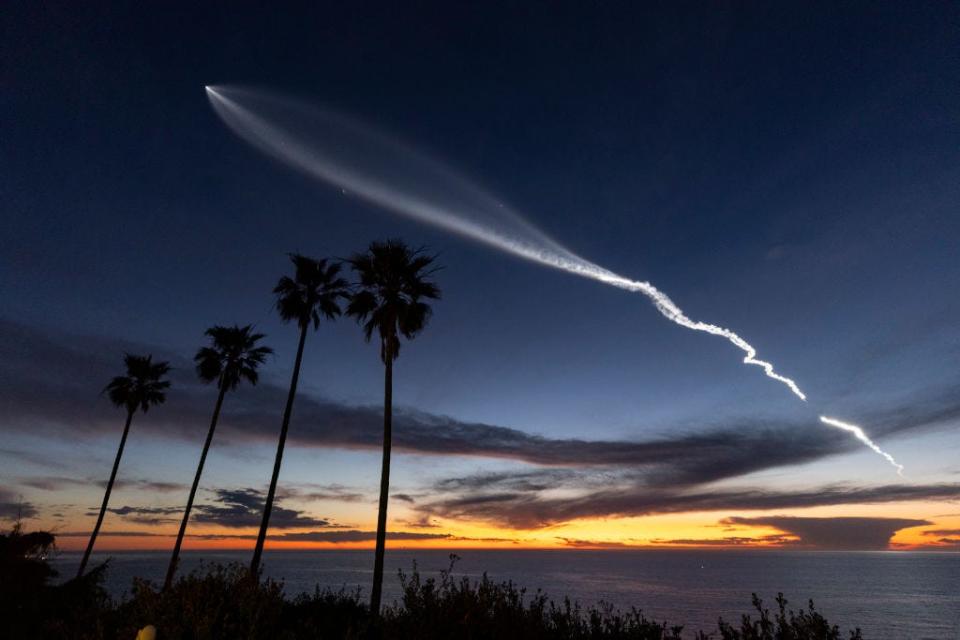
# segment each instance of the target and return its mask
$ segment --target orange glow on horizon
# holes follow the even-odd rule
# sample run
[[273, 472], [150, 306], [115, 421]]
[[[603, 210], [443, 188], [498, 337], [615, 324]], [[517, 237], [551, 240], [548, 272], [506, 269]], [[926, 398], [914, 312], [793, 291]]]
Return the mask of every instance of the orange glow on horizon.
[[[388, 530], [396, 533], [446, 536], [420, 539], [388, 539], [387, 546], [398, 549], [546, 549], [702, 548], [707, 549], [752, 548], [803, 548], [802, 541], [773, 527], [741, 524], [727, 525], [722, 523], [729, 513], [710, 512], [623, 518], [582, 519], [534, 530], [517, 530], [480, 523], [440, 521], [432, 528], [412, 528], [399, 525]], [[925, 533], [939, 529], [960, 529], [960, 515], [942, 515], [942, 503], [912, 503], [899, 505], [863, 505], [857, 509], [857, 517], [899, 517], [925, 520], [931, 524], [902, 529], [891, 538], [890, 550], [913, 550], [957, 549], [955, 545], [940, 543], [938, 537]], [[175, 530], [142, 530], [142, 537], [129, 530], [124, 536], [113, 536], [105, 527], [97, 541], [97, 552], [167, 550], [173, 547]], [[209, 538], [189, 537], [184, 540], [184, 550], [247, 550], [253, 548], [255, 531], [218, 528], [201, 530], [195, 533]], [[373, 540], [339, 542], [323, 541], [282, 540], [274, 538], [267, 541], [266, 548], [272, 550], [300, 550], [373, 549]], [[81, 551], [88, 540], [81, 527], [75, 527], [69, 535], [57, 537], [58, 547], [65, 551]], [[790, 512], [790, 516], [826, 518], [851, 515], [849, 507], [829, 507]], [[333, 533], [350, 530], [370, 531], [372, 527], [361, 526], [323, 531]], [[303, 532], [282, 530], [273, 535]]]

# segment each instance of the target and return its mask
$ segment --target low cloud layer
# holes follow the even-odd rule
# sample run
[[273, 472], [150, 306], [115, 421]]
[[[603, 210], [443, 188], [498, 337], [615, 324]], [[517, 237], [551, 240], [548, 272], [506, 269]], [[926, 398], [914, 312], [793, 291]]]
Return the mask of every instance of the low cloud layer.
[[[512, 459], [556, 467], [624, 466], [649, 469], [650, 481], [668, 485], [705, 483], [776, 467], [804, 463], [856, 449], [859, 445], [844, 434], [816, 425], [743, 420], [705, 427], [700, 433], [684, 433], [646, 441], [552, 439], [501, 426], [465, 422], [400, 407], [395, 410], [394, 445], [397, 450], [442, 455], [468, 455]], [[173, 363], [173, 384], [167, 404], [145, 416], [138, 416], [138, 431], [195, 440], [208, 419], [212, 400], [210, 389], [197, 382], [187, 357], [144, 345], [100, 338], [56, 335], [0, 319], [0, 406], [7, 428], [74, 438], [85, 432], [116, 431], [120, 415], [99, 395], [105, 382], [116, 373], [123, 351], [150, 352]], [[380, 406], [350, 406], [301, 393], [290, 436], [300, 446], [379, 448], [382, 420]], [[222, 429], [230, 438], [272, 441], [286, 389], [265, 382], [232, 395], [224, 413]], [[909, 407], [897, 407], [869, 418], [873, 437], [926, 428], [960, 416], [960, 391], [954, 389]]]
[[4, 488], [0, 487], [0, 520], [15, 520], [19, 518], [29, 518], [34, 517], [37, 513], [37, 509], [29, 502], [25, 501], [18, 495]]
[[[262, 518], [265, 502], [264, 492], [251, 488], [213, 490], [212, 501], [193, 504], [190, 523], [195, 524], [238, 529], [259, 527]], [[333, 528], [340, 527], [328, 519], [315, 517], [302, 510], [285, 507], [283, 503], [291, 493], [286, 492], [276, 498], [271, 514], [270, 529], [321, 528]], [[148, 525], [157, 525], [180, 521], [185, 506], [124, 506], [107, 508], [109, 512], [119, 516], [127, 522]], [[96, 515], [96, 511], [89, 511], [87, 516]]]
[[[504, 426], [465, 422], [401, 407], [395, 409], [394, 446], [397, 451], [439, 455], [465, 455], [517, 460], [541, 466], [537, 469], [514, 473], [472, 475], [441, 480], [433, 488], [434, 500], [422, 494], [400, 493], [396, 499], [409, 503], [424, 524], [434, 517], [483, 521], [524, 529], [544, 527], [579, 518], [628, 516], [701, 511], [775, 510], [829, 505], [960, 499], [960, 484], [894, 485], [875, 487], [831, 486], [792, 491], [771, 491], [761, 488], [711, 489], [711, 483], [774, 468], [806, 463], [855, 450], [861, 446], [845, 434], [818, 425], [741, 419], [643, 441], [566, 439], [547, 438]], [[208, 421], [212, 395], [209, 388], [197, 383], [188, 358], [146, 346], [99, 338], [59, 335], [0, 320], [0, 411], [8, 429], [63, 438], [118, 431], [119, 415], [99, 394], [103, 383], [116, 373], [122, 351], [151, 352], [174, 363], [173, 385], [166, 405], [138, 418], [138, 433], [196, 440]], [[299, 396], [290, 438], [298, 446], [376, 449], [381, 445], [381, 407], [345, 405], [305, 393]], [[272, 442], [286, 389], [265, 382], [232, 395], [222, 419], [222, 434], [235, 442], [252, 441]], [[930, 429], [960, 417], [960, 389], [953, 387], [907, 406], [893, 407], [865, 418], [875, 439]], [[218, 493], [212, 504], [198, 505], [195, 522], [236, 528], [258, 526], [263, 497], [251, 489]], [[365, 493], [334, 485], [295, 489], [297, 500], [367, 501]], [[275, 528], [329, 528], [330, 522], [301, 511], [279, 507], [270, 520]], [[23, 478], [23, 486], [52, 491], [71, 480], [60, 476]], [[181, 485], [138, 480], [138, 488], [156, 491], [181, 490]], [[128, 517], [163, 518], [164, 514], [137, 514]], [[568, 489], [561, 498], [552, 490], [562, 486]]]
[[[33, 476], [19, 479], [17, 483], [22, 486], [47, 491], [57, 491], [72, 487], [99, 487], [105, 489], [107, 481], [101, 478], [83, 478], [64, 476]], [[184, 491], [188, 488], [185, 484], [179, 483], [154, 481], [142, 479], [117, 478], [114, 483], [114, 490], [132, 489], [142, 491], [158, 492], [163, 493], [167, 492]]]
[[908, 485], [886, 485], [874, 487], [855, 487], [837, 485], [797, 491], [772, 491], [761, 489], [674, 491], [634, 484], [612, 490], [591, 492], [572, 497], [554, 498], [535, 492], [471, 492], [455, 497], [419, 505], [418, 510], [425, 515], [455, 519], [479, 520], [521, 529], [536, 529], [579, 518], [622, 516], [630, 517], [672, 513], [715, 511], [771, 510], [850, 504], [875, 504], [923, 500], [960, 500], [960, 484]]
[[819, 518], [782, 516], [753, 517], [734, 517], [724, 520], [722, 524], [770, 527], [797, 538], [800, 546], [826, 550], [884, 550], [889, 548], [891, 539], [897, 532], [904, 529], [933, 524], [926, 520], [895, 518], [857, 517], [841, 517]]

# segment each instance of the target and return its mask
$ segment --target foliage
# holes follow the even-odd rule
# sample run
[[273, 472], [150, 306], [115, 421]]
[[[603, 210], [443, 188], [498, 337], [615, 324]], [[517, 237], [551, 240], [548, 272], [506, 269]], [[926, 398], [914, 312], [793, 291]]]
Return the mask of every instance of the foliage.
[[455, 579], [452, 572], [457, 556], [451, 555], [451, 566], [441, 573], [439, 583], [435, 578], [422, 579], [414, 564], [413, 573], [408, 576], [401, 572], [402, 596], [400, 603], [386, 609], [382, 615], [383, 638], [462, 638], [475, 640], [503, 638], [548, 639], [573, 639], [677, 640], [682, 627], [672, 627], [647, 620], [636, 608], [624, 613], [606, 604], [584, 610], [578, 604], [566, 599], [559, 606], [540, 591], [528, 598], [525, 589], [517, 587], [511, 582], [494, 582], [485, 573], [479, 581], [472, 582], [466, 577]]
[[165, 392], [171, 382], [161, 379], [169, 373], [170, 368], [167, 362], [152, 362], [152, 355], [142, 356], [125, 354], [124, 359], [126, 375], [114, 377], [104, 390], [116, 406], [126, 408], [131, 415], [139, 408], [146, 414], [150, 406], [163, 403], [166, 398]]
[[239, 326], [232, 327], [216, 326], [207, 329], [205, 333], [211, 340], [211, 346], [202, 347], [195, 356], [197, 375], [205, 382], [218, 382], [219, 387], [228, 390], [234, 390], [243, 379], [253, 385], [257, 385], [258, 380], [257, 368], [264, 363], [266, 356], [272, 353], [272, 349], [265, 346], [257, 346], [257, 342], [266, 337], [261, 333], [254, 333], [251, 325]]
[[381, 340], [381, 358], [386, 363], [388, 358], [395, 360], [399, 355], [401, 335], [408, 340], [413, 338], [425, 328], [431, 315], [431, 308], [423, 300], [440, 298], [440, 289], [427, 278], [437, 269], [433, 268], [434, 257], [426, 255], [421, 249], [412, 249], [398, 239], [371, 243], [366, 253], [357, 253], [348, 261], [359, 278], [359, 288], [351, 297], [346, 312], [362, 324], [366, 341], [370, 341], [376, 330]]
[[337, 263], [330, 263], [325, 259], [314, 259], [298, 254], [291, 254], [290, 258], [295, 268], [294, 278], [283, 276], [273, 290], [277, 297], [276, 306], [281, 317], [285, 322], [296, 321], [300, 329], [304, 329], [312, 322], [315, 329], [319, 326], [322, 317], [332, 321], [342, 313], [337, 300], [348, 296], [348, 282], [338, 276], [342, 266]]
[[[242, 638], [248, 640], [292, 640], [300, 638], [364, 640], [525, 638], [535, 640], [679, 640], [682, 628], [648, 620], [636, 608], [624, 613], [607, 604], [585, 608], [567, 599], [557, 605], [539, 591], [531, 595], [511, 582], [495, 582], [485, 575], [477, 582], [452, 574], [456, 555], [439, 579], [422, 577], [415, 566], [409, 575], [401, 573], [402, 595], [399, 602], [385, 609], [375, 622], [358, 591], [319, 590], [291, 598], [285, 596], [282, 583], [267, 579], [253, 580], [244, 566], [207, 565], [179, 579], [165, 592], [144, 580], [136, 580], [128, 597], [118, 602], [108, 598], [102, 586], [108, 565], [99, 565], [82, 578], [58, 585], [48, 583], [56, 574], [46, 565], [46, 553], [53, 548], [53, 536], [46, 533], [22, 534], [17, 526], [9, 535], [0, 536], [0, 565], [4, 576], [24, 576], [24, 581], [0, 580], [5, 591], [0, 602], [0, 637], [20, 639], [130, 640], [147, 624], [157, 627], [158, 639], [209, 640], [220, 638]], [[795, 613], [786, 609], [786, 599], [778, 596], [779, 611], [772, 615], [755, 595], [753, 600], [759, 619], [744, 614], [739, 630], [721, 620], [718, 633], [696, 635], [697, 640], [840, 640], [840, 632], [812, 608]], [[862, 640], [859, 630], [850, 633], [851, 640]]]
[[0, 534], [0, 627], [0, 638], [73, 638], [72, 629], [97, 629], [100, 612], [110, 609], [109, 599], [101, 586], [107, 569], [107, 563], [99, 565], [80, 578], [56, 586], [50, 583], [58, 574], [47, 562], [48, 555], [55, 550], [55, 538], [51, 533], [40, 531], [24, 534], [18, 522], [8, 534]]
[[[742, 616], [739, 630], [720, 619], [718, 625], [722, 640], [840, 640], [841, 634], [838, 625], [831, 625], [815, 608], [812, 600], [808, 602], [808, 607], [797, 612], [786, 609], [787, 601], [780, 592], [776, 599], [778, 609], [771, 619], [771, 611], [763, 607], [763, 601], [754, 593], [752, 597], [753, 606], [759, 615], [759, 619], [753, 619], [748, 613]], [[851, 640], [862, 640], [861, 630], [857, 628], [849, 634]]]

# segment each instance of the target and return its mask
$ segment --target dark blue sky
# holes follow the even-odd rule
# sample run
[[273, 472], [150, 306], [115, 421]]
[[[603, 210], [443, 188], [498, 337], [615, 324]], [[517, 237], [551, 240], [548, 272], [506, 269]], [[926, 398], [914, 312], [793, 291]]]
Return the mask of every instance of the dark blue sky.
[[[0, 164], [3, 222], [0, 246], [2, 319], [49, 331], [135, 341], [189, 356], [212, 323], [257, 322], [278, 352], [267, 378], [284, 385], [296, 336], [274, 318], [270, 289], [288, 267], [286, 251], [343, 257], [374, 239], [397, 236], [440, 252], [443, 299], [427, 332], [404, 351], [397, 377], [397, 402], [410, 408], [557, 437], [634, 439], [716, 426], [729, 419], [815, 421], [816, 411], [867, 421], [956, 387], [958, 362], [960, 207], [960, 10], [945, 3], [760, 4], [747, 8], [636, 7], [625, 3], [432, 4], [318, 3], [302, 11], [231, 3], [181, 8], [16, 2], [5, 8], [0, 35]], [[532, 265], [350, 199], [263, 156], [236, 138], [210, 110], [203, 86], [221, 83], [261, 86], [347, 111], [430, 151], [506, 201], [571, 250], [624, 275], [654, 282], [695, 318], [733, 328], [810, 393], [809, 408], [750, 367], [727, 342], [671, 326], [641, 297]], [[351, 322], [343, 321], [312, 338], [304, 374], [308, 391], [348, 404], [376, 403], [380, 393], [380, 365]], [[906, 444], [900, 448], [916, 464], [923, 454]], [[864, 459], [878, 475], [890, 470], [872, 458]]]

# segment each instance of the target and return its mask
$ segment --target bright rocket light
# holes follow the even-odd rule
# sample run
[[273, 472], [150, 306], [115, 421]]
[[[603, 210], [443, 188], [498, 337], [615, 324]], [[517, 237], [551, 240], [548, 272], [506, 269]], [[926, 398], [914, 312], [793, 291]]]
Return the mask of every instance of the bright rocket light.
[[866, 434], [861, 427], [828, 417], [824, 416], [820, 416], [820, 420], [825, 424], [850, 432], [859, 440], [893, 465], [897, 470], [898, 475], [903, 476], [904, 467], [895, 460], [892, 455], [884, 451], [871, 440]]
[[[625, 278], [571, 252], [525, 220], [518, 212], [443, 164], [347, 116], [255, 91], [207, 86], [206, 90], [213, 109], [238, 136], [267, 154], [303, 172], [386, 209], [467, 237], [524, 259], [646, 296], [665, 318], [685, 328], [723, 337], [746, 354], [742, 362], [762, 368], [766, 376], [787, 386], [794, 395], [805, 401], [806, 397], [794, 380], [777, 373], [771, 363], [757, 358], [757, 350], [733, 330], [689, 318], [675, 302], [649, 282]], [[901, 471], [903, 467], [871, 441], [860, 427], [822, 416], [823, 423], [849, 432]]]

